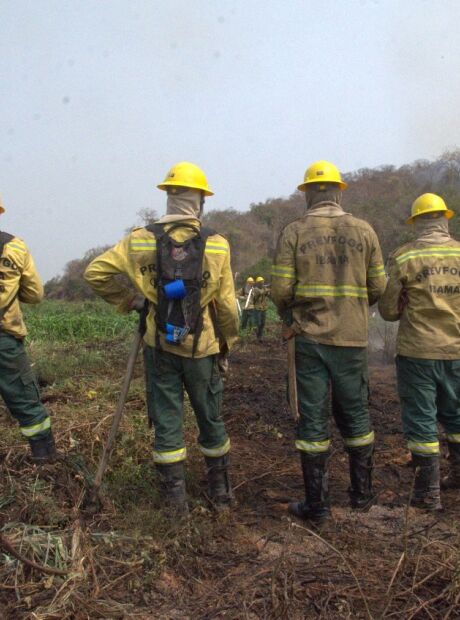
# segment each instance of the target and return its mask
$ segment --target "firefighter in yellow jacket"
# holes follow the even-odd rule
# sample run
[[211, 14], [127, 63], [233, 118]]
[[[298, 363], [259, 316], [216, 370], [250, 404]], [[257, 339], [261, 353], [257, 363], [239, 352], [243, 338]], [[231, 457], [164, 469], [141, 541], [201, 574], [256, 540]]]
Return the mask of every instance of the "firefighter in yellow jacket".
[[300, 419], [297, 430], [296, 447], [300, 452], [306, 497], [305, 502], [291, 502], [289, 509], [292, 514], [320, 524], [330, 513], [327, 472], [327, 465], [330, 446], [330, 431], [328, 425], [328, 401], [331, 388], [333, 405], [332, 410], [349, 455], [351, 484], [350, 495], [352, 508], [365, 508], [372, 499], [371, 474], [372, 470], [374, 437], [368, 413], [368, 374], [367, 369], [368, 309], [383, 292], [386, 280], [377, 236], [369, 224], [345, 212], [340, 205], [342, 192], [347, 186], [336, 167], [326, 161], [317, 161], [308, 168], [299, 189], [305, 193], [307, 206], [306, 215], [288, 225], [280, 235], [272, 273], [272, 298], [282, 318], [290, 327], [284, 327], [284, 338], [295, 337], [296, 372]]
[[[23, 436], [29, 440], [33, 461], [39, 464], [54, 460], [56, 453], [49, 414], [41, 402], [37, 384], [24, 347], [24, 342], [27, 332], [23, 319], [19, 302], [31, 304], [39, 303], [43, 297], [43, 287], [32, 257], [24, 242], [16, 236], [0, 231], [0, 394], [13, 417], [18, 421]], [[5, 212], [0, 198], [0, 214]]]
[[253, 277], [249, 276], [246, 281], [246, 284], [239, 290], [237, 295], [240, 302], [242, 314], [241, 329], [245, 330], [248, 326], [252, 328], [254, 320], [254, 295], [255, 281]]
[[444, 427], [447, 437], [450, 460], [450, 473], [443, 482], [443, 487], [460, 489], [460, 243], [449, 235], [448, 220], [454, 215], [440, 196], [428, 192], [415, 200], [408, 223], [414, 227], [418, 238], [394, 251], [389, 260], [389, 281], [385, 292], [379, 302], [379, 310], [385, 320], [399, 322], [396, 363], [399, 395], [401, 404], [403, 428], [415, 471], [415, 481], [411, 501], [413, 505], [430, 510], [440, 510], [440, 456], [437, 421]]
[[221, 411], [223, 386], [219, 365], [224, 368], [227, 354], [238, 336], [238, 316], [228, 241], [215, 232], [202, 227], [200, 222], [205, 196], [213, 195], [202, 170], [193, 164], [183, 161], [171, 168], [158, 188], [167, 192], [167, 214], [151, 227], [135, 229], [114, 247], [95, 259], [87, 268], [85, 277], [95, 292], [123, 312], [136, 308], [139, 303], [130, 291], [115, 277], [119, 274], [126, 274], [140, 294], [148, 300], [149, 310], [146, 325], [144, 353], [148, 410], [155, 432], [153, 458], [159, 475], [165, 503], [174, 511], [187, 511], [184, 466], [186, 451], [183, 434], [183, 388], [187, 391], [199, 428], [198, 442], [207, 466], [210, 498], [217, 509], [227, 508], [232, 500], [228, 472], [230, 442], [225, 429]]
[[268, 307], [268, 302], [270, 294], [269, 288], [265, 284], [265, 279], [261, 276], [257, 276], [256, 278], [254, 290], [254, 314], [257, 338], [259, 342], [262, 342], [264, 330], [266, 322], [266, 314]]

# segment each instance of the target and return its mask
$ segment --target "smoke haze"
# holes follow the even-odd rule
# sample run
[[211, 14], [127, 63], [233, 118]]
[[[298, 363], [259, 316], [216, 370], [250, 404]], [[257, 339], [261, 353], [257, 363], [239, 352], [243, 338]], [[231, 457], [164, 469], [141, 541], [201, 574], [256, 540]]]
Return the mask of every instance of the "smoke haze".
[[204, 1], [78, 0], [0, 0], [0, 189], [8, 212], [0, 219], [1, 227], [27, 240], [45, 280], [59, 272], [67, 261], [80, 256], [89, 248], [117, 241], [136, 220], [136, 212], [149, 207], [163, 213], [166, 195], [154, 188], [172, 164], [183, 159], [195, 162], [205, 170], [216, 195], [207, 201], [207, 208], [247, 208], [249, 204], [273, 196], [288, 196], [300, 181], [307, 165], [315, 159], [328, 158], [345, 171], [387, 163], [399, 165], [419, 158], [436, 158], [444, 149], [460, 144], [457, 110], [460, 97], [459, 3], [412, 0], [317, 2], [301, 0]]

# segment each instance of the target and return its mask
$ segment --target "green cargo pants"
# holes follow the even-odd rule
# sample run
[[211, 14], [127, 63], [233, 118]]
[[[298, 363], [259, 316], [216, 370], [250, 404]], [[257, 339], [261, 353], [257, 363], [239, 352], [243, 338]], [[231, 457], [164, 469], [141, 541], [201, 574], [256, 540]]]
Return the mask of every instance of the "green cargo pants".
[[230, 450], [230, 441], [226, 432], [222, 416], [222, 403], [223, 383], [217, 363], [217, 356], [209, 356], [202, 358], [188, 358], [145, 346], [144, 351], [148, 413], [155, 429], [154, 448], [154, 461], [160, 463], [173, 463], [186, 459], [186, 450], [183, 433], [183, 409], [184, 387], [188, 395], [195, 414], [199, 430], [198, 442], [202, 453], [210, 457], [221, 457]]
[[257, 329], [257, 336], [259, 339], [262, 338], [264, 329], [265, 328], [266, 318], [266, 310], [261, 310], [255, 309], [253, 312], [254, 320], [254, 324]]
[[252, 309], [242, 309], [242, 316], [241, 329], [244, 330], [248, 327], [253, 327], [254, 325], [254, 310]]
[[335, 346], [308, 342], [303, 336], [296, 336], [296, 372], [300, 420], [298, 424], [296, 446], [298, 450], [312, 455], [328, 451], [330, 446], [329, 413], [329, 399], [332, 394], [332, 412], [347, 449], [356, 448], [374, 443], [374, 434], [371, 428], [368, 406], [368, 389], [367, 348]]
[[7, 407], [20, 426], [22, 434], [30, 440], [45, 438], [50, 432], [51, 424], [49, 414], [41, 402], [37, 383], [32, 370], [22, 341], [5, 333], [0, 333], [0, 393]]
[[449, 442], [460, 443], [460, 360], [432, 360], [406, 357], [398, 355], [396, 359], [398, 390], [401, 406], [403, 430], [410, 451], [415, 454], [430, 456], [439, 454], [439, 446], [437, 424], [438, 420], [445, 430]]

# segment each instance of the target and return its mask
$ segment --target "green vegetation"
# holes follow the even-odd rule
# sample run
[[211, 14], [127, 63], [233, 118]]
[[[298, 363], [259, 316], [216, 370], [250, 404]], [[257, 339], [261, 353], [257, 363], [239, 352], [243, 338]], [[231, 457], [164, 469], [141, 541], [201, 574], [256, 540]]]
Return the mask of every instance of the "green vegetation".
[[110, 371], [114, 364], [113, 358], [119, 359], [122, 364], [127, 357], [131, 339], [136, 327], [138, 318], [136, 313], [125, 315], [118, 313], [108, 304], [102, 301], [70, 302], [47, 300], [36, 306], [23, 306], [25, 318], [29, 334], [27, 340], [28, 349], [34, 362], [34, 369], [41, 386], [52, 385], [58, 389], [83, 389], [80, 380], [91, 377], [93, 373]]
[[135, 314], [126, 315], [118, 313], [108, 304], [102, 301], [90, 301], [75, 303], [65, 303], [50, 300], [36, 306], [24, 306], [23, 308], [29, 334], [29, 340], [59, 343], [84, 342], [98, 342], [128, 335], [134, 331], [137, 318]]

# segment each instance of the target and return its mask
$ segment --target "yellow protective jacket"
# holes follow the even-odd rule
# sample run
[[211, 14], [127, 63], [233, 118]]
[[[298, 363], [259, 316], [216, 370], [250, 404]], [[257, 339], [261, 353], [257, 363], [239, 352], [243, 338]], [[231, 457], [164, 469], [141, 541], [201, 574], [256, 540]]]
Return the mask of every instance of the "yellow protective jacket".
[[[247, 310], [254, 310], [254, 287], [247, 288], [245, 285], [240, 290], [238, 294], [238, 300], [239, 298], [242, 310], [246, 309]], [[249, 302], [248, 300], [249, 294], [250, 295]], [[252, 294], [251, 292], [252, 289]]]
[[386, 280], [380, 246], [375, 232], [368, 223], [344, 212], [340, 206], [334, 203], [319, 203], [304, 216], [285, 227], [279, 239], [272, 271], [271, 297], [284, 321], [292, 313], [294, 329], [311, 340], [322, 344], [365, 347], [368, 340], [368, 306], [376, 302], [385, 289]]
[[254, 296], [254, 309], [257, 310], [266, 311], [268, 308], [268, 301], [270, 294], [269, 289], [265, 286], [255, 286], [253, 294]]
[[[116, 245], [91, 262], [85, 273], [85, 278], [95, 292], [122, 312], [128, 312], [134, 294], [115, 277], [119, 274], [126, 274], [139, 292], [152, 303], [147, 319], [147, 330], [143, 340], [150, 346], [156, 346], [155, 308], [157, 301], [157, 292], [154, 284], [156, 261], [156, 242], [154, 234], [143, 227], [134, 230]], [[203, 261], [203, 273], [208, 272], [207, 287], [201, 290], [201, 304], [204, 309], [203, 316], [203, 329], [198, 342], [195, 357], [199, 358], [219, 353], [225, 343], [229, 350], [238, 337], [238, 317], [234, 285], [230, 262], [230, 249], [227, 240], [218, 234], [208, 236]], [[184, 341], [178, 345], [167, 343], [163, 334], [159, 334], [161, 349], [185, 357], [192, 357], [193, 343], [193, 335], [188, 335]], [[171, 234], [174, 239], [181, 242], [194, 235], [190, 228], [175, 228]], [[221, 340], [219, 344], [209, 309], [211, 302], [215, 304], [217, 325]], [[190, 219], [183, 222], [196, 226], [200, 225], [198, 220]], [[169, 229], [172, 224], [165, 224], [165, 230]]]
[[[389, 278], [386, 290], [379, 302], [379, 309], [383, 318], [388, 321], [400, 320], [397, 341], [397, 353], [404, 356], [426, 359], [460, 359], [460, 243], [446, 235], [433, 235], [429, 238], [425, 238], [403, 245], [390, 256], [388, 266]], [[407, 304], [400, 305], [402, 291], [407, 298]]]
[[27, 333], [19, 302], [34, 304], [39, 303], [43, 298], [43, 287], [42, 282], [38, 274], [32, 257], [24, 242], [16, 237], [5, 244], [0, 259], [0, 331], [10, 334], [23, 340]]

